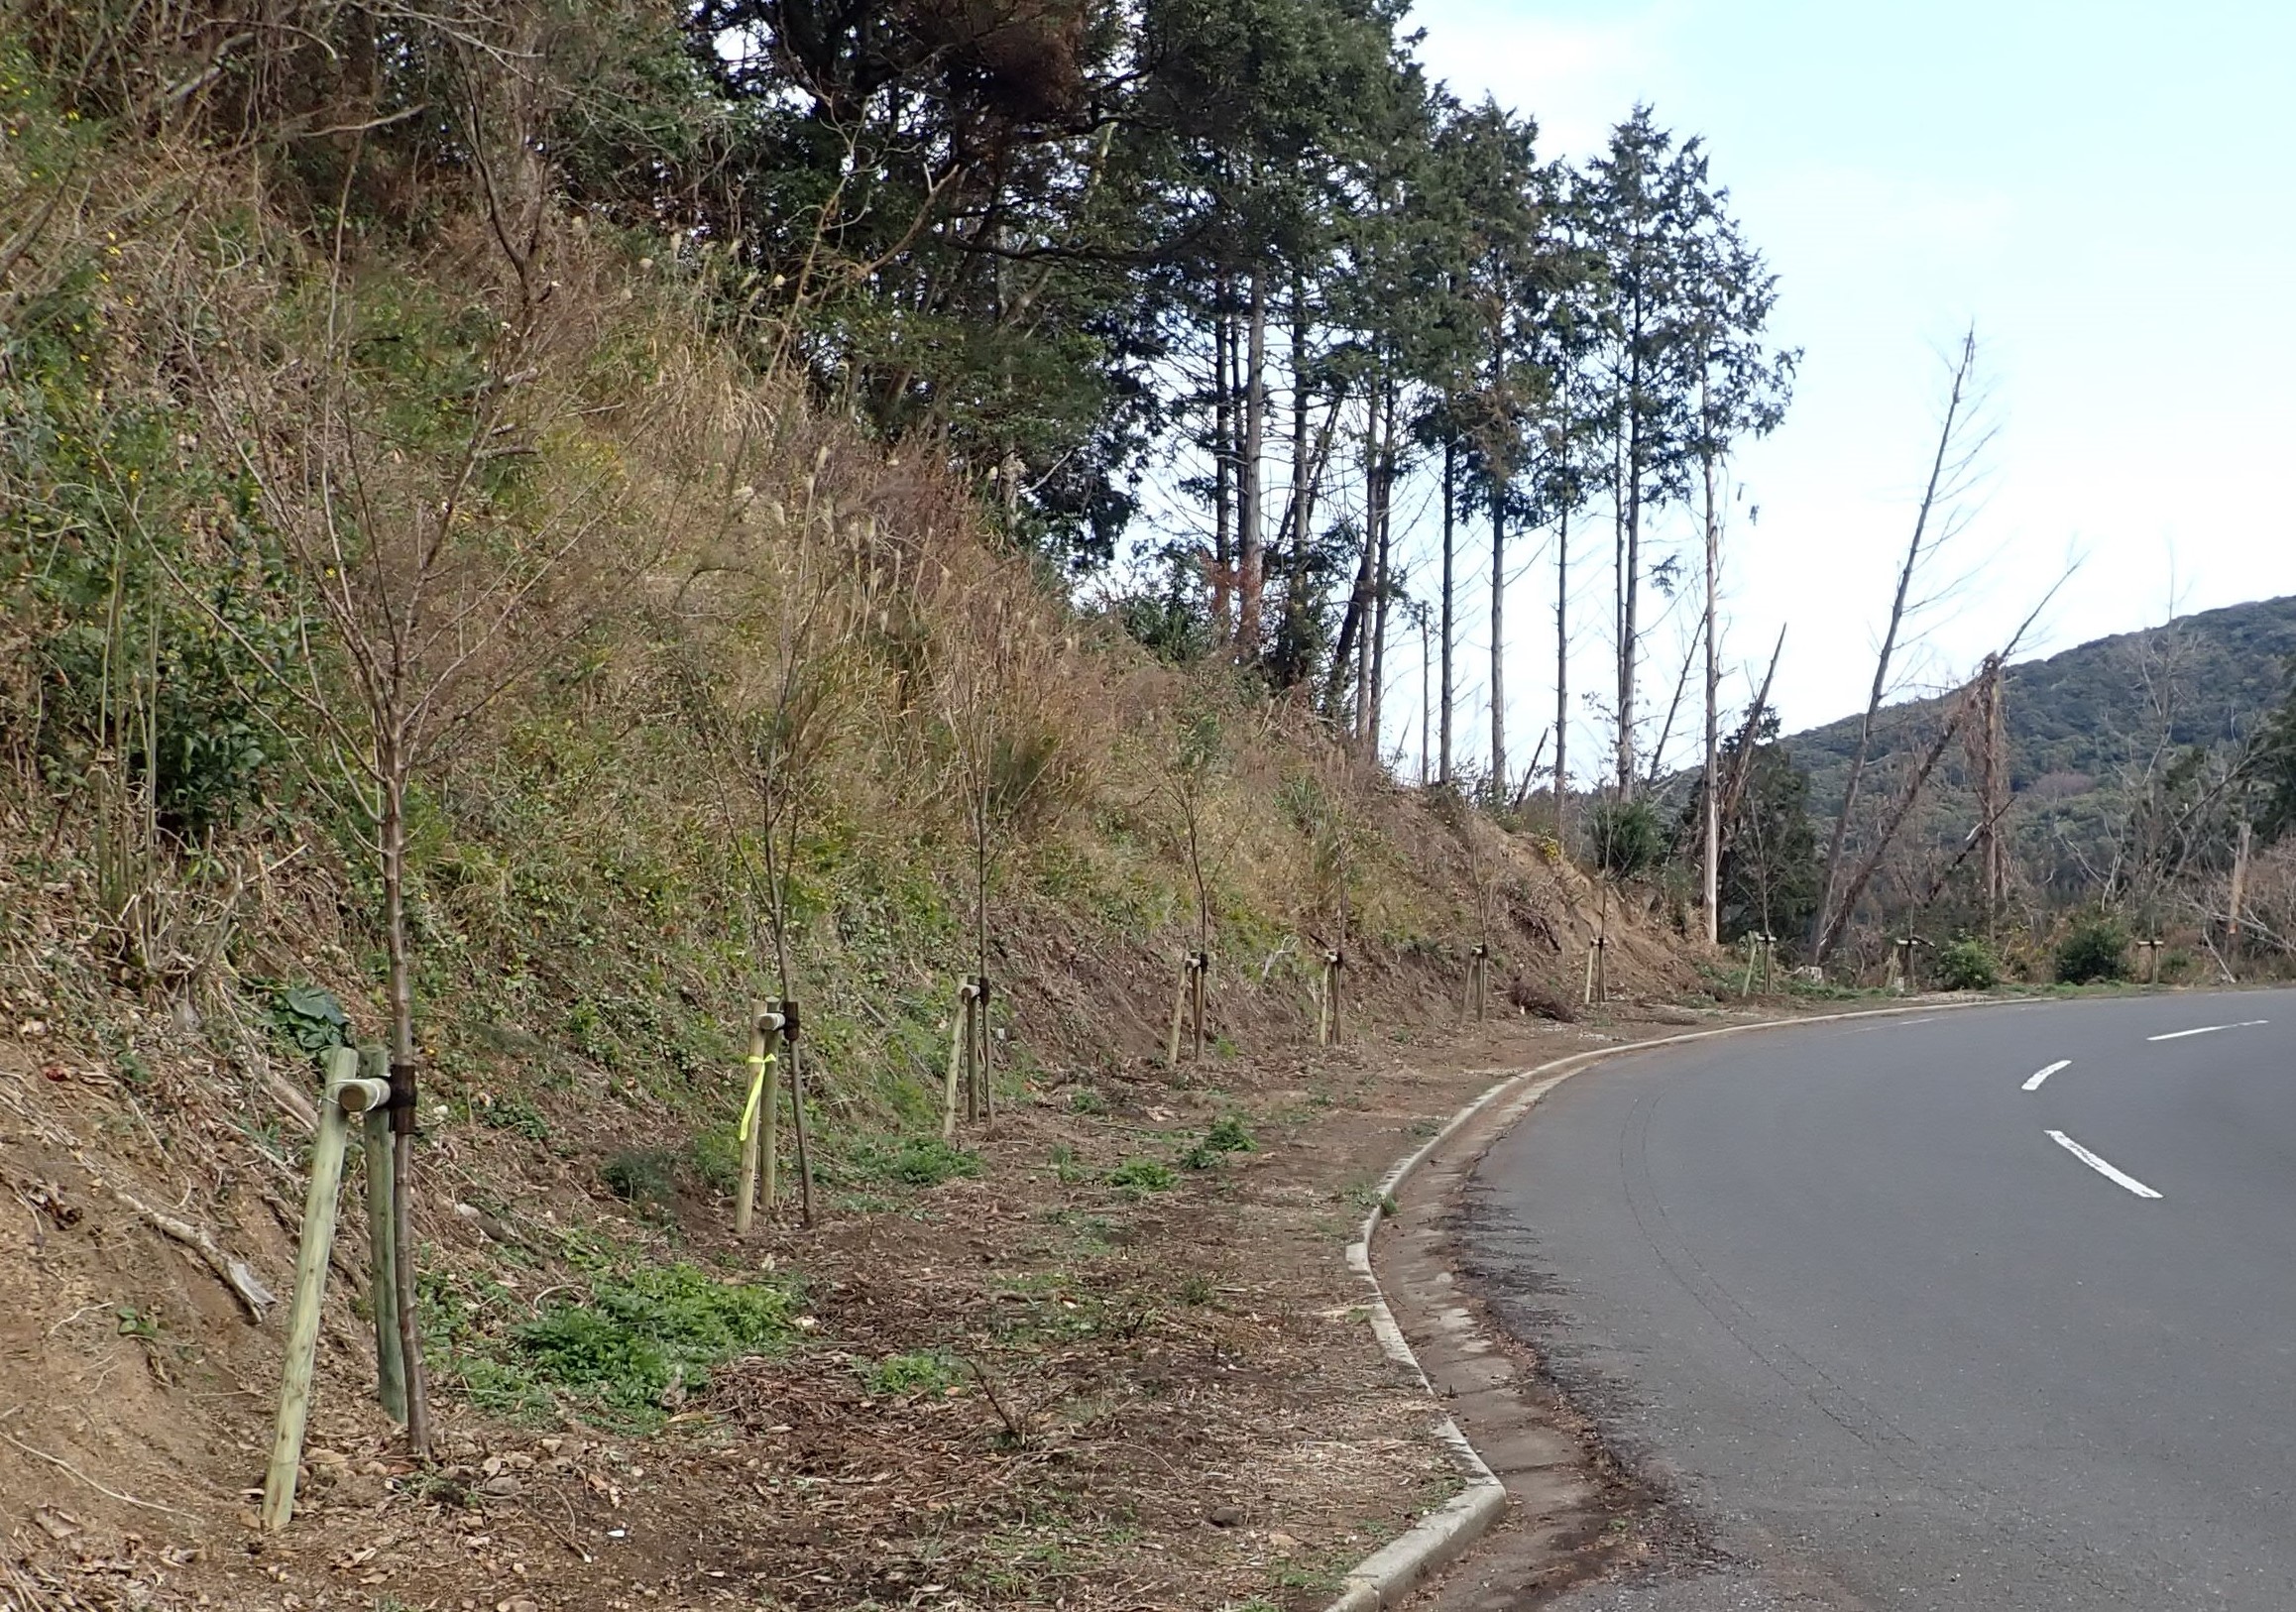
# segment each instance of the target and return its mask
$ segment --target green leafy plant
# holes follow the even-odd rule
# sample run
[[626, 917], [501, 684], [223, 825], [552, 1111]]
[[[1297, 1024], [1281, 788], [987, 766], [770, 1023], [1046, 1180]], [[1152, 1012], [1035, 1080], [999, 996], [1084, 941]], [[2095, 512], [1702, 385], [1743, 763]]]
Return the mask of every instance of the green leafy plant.
[[2117, 980], [2126, 978], [2127, 932], [2119, 919], [2100, 911], [2075, 918], [2055, 948], [2055, 971], [2059, 982], [2077, 984]]
[[938, 1136], [914, 1136], [897, 1139], [862, 1138], [852, 1144], [839, 1164], [839, 1173], [850, 1183], [894, 1182], [917, 1187], [936, 1187], [958, 1177], [974, 1178], [981, 1175], [982, 1165], [978, 1154], [956, 1146]]
[[779, 1351], [801, 1334], [795, 1321], [799, 1294], [787, 1285], [720, 1280], [701, 1268], [684, 1262], [596, 1277], [588, 1304], [561, 1304], [513, 1331], [507, 1364], [524, 1370], [536, 1387], [561, 1391], [611, 1414], [650, 1421], [675, 1387], [688, 1395], [707, 1387], [709, 1367], [745, 1355]]
[[534, 1141], [546, 1141], [550, 1129], [545, 1118], [531, 1102], [520, 1094], [493, 1097], [479, 1104], [476, 1111], [482, 1122], [491, 1128], [511, 1131]]
[[1256, 1151], [1257, 1144], [1241, 1121], [1231, 1115], [1217, 1119], [1203, 1139], [1181, 1155], [1181, 1161], [1187, 1168], [1200, 1170], [1213, 1167], [1225, 1153]]
[[351, 1045], [352, 1025], [339, 999], [329, 990], [307, 983], [287, 983], [278, 988], [273, 999], [272, 1018], [277, 1029], [299, 1050], [315, 1058], [330, 1050]]
[[1935, 965], [1936, 984], [1946, 990], [1990, 990], [2001, 984], [2002, 964], [1988, 943], [1978, 937], [1963, 937], [1938, 948]]
[[861, 1375], [870, 1395], [887, 1398], [916, 1393], [940, 1393], [957, 1381], [957, 1363], [937, 1352], [911, 1352], [892, 1355], [863, 1368]]
[[1178, 1178], [1170, 1167], [1156, 1160], [1136, 1158], [1123, 1162], [1110, 1171], [1105, 1178], [1108, 1185], [1137, 1194], [1144, 1194], [1168, 1190], [1175, 1186]]

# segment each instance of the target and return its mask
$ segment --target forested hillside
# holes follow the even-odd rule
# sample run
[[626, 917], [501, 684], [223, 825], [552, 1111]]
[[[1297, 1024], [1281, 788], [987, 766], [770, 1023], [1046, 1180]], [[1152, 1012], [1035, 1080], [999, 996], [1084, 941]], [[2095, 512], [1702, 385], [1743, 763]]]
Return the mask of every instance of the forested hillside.
[[[2062, 796], [2112, 786], [2144, 767], [2159, 748], [2237, 747], [2287, 693], [2289, 657], [2296, 654], [2296, 598], [2252, 602], [2179, 618], [2159, 628], [2093, 640], [2043, 658], [2011, 663], [2004, 671], [2005, 722], [2011, 788]], [[1843, 772], [1857, 742], [1858, 718], [1852, 717], [1788, 736], [1785, 742], [1811, 774], [1811, 808], [1823, 815], [1839, 804]], [[1945, 696], [1894, 705], [1886, 717], [1891, 727], [1915, 730], [1938, 720]]]
[[1748, 798], [1743, 841], [1726, 864], [1726, 883], [1758, 892], [1757, 913], [1741, 900], [1733, 927], [1795, 930], [1810, 923], [1826, 879], [1826, 829], [1837, 822], [1853, 764], [1864, 750], [1863, 803], [1845, 827], [1843, 865], [1867, 868], [1855, 954], [1868, 970], [1884, 966], [1891, 938], [1917, 934], [1933, 944], [1978, 935], [2036, 977], [2052, 969], [2047, 952], [2069, 930], [2102, 933], [2113, 970], [2133, 969], [2130, 938], [2168, 937], [2170, 967], [2196, 976], [2228, 974], [2236, 949], [2249, 967], [2280, 966], [2294, 933], [2287, 835], [2296, 813], [2296, 704], [2291, 704], [2296, 600], [2277, 599], [2210, 611], [2020, 663], [1987, 664], [1953, 692], [1881, 708], [1862, 747], [1859, 716], [1787, 737], [1759, 733], [1760, 784]]

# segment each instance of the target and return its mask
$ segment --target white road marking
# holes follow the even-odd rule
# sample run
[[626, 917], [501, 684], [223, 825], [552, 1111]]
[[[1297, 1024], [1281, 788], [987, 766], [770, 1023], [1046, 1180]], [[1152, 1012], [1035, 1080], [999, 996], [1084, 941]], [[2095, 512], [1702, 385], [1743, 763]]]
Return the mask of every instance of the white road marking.
[[2037, 1091], [2050, 1076], [2068, 1067], [2072, 1060], [2059, 1060], [2038, 1071], [2022, 1083], [2021, 1090], [2028, 1093]]
[[2157, 1200], [2163, 1198], [2160, 1193], [2121, 1171], [2059, 1130], [2049, 1130], [2046, 1134], [2076, 1157], [2109, 1179], [2142, 1199]]
[[2147, 1041], [2156, 1043], [2169, 1041], [2216, 1032], [2232, 1028], [2252, 1027], [2267, 1024], [2268, 1020], [2259, 1019], [2229, 1024], [2212, 1025], [2147, 1037]]

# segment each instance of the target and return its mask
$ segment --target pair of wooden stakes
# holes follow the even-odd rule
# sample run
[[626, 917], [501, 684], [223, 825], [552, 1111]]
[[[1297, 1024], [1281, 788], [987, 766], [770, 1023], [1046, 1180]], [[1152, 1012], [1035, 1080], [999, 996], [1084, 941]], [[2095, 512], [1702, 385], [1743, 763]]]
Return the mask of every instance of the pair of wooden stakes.
[[265, 1532], [282, 1532], [292, 1517], [302, 1446], [312, 1396], [316, 1348], [338, 1211], [339, 1190], [352, 1131], [359, 1130], [366, 1176], [370, 1255], [370, 1291], [378, 1348], [378, 1397], [388, 1414], [402, 1424], [406, 1418], [406, 1375], [399, 1324], [391, 1088], [384, 1048], [334, 1049], [325, 1056], [326, 1083], [320, 1109], [298, 1245], [274, 1444], [266, 1475], [261, 1521]]
[[[780, 1066], [783, 1054], [793, 1048], [800, 1031], [800, 1013], [795, 1000], [771, 1000], [751, 1003], [746, 1067], [750, 1081], [737, 1131], [741, 1146], [741, 1182], [735, 1209], [735, 1231], [743, 1237], [748, 1234], [759, 1198], [768, 1210], [778, 1207], [778, 1115], [781, 1091]], [[812, 1183], [809, 1134], [801, 1082], [794, 1078], [786, 1084], [800, 1171], [804, 1214], [809, 1225], [812, 1217]]]

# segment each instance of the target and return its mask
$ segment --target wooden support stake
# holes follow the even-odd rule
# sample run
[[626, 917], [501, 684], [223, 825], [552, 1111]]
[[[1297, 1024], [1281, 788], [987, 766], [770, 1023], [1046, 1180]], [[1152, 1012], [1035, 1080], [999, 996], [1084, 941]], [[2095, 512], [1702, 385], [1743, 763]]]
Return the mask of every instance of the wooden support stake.
[[[274, 1446], [266, 1476], [261, 1522], [266, 1532], [280, 1533], [291, 1518], [303, 1438], [310, 1408], [317, 1339], [336, 1219], [338, 1195], [350, 1124], [342, 1097], [346, 1087], [364, 1085], [357, 1080], [358, 1053], [340, 1047], [327, 1055], [328, 1090], [321, 1104], [298, 1247]], [[388, 1100], [387, 1084], [381, 1100]]]
[[1598, 1001], [1607, 1002], [1607, 975], [1604, 961], [1608, 943], [1607, 938], [1599, 934], [1590, 941], [1583, 1005], [1593, 1005]]
[[1194, 964], [1192, 1001], [1192, 1055], [1195, 1061], [1202, 1062], [1205, 1050], [1205, 1026], [1207, 955], [1200, 952], [1195, 955]]
[[[746, 1236], [751, 1227], [763, 1134], [771, 1107], [764, 1094], [764, 1084], [770, 1069], [763, 1004], [752, 1001], [746, 1057], [739, 1090], [744, 1094], [740, 1124], [742, 1148], [740, 1186], [735, 1209], [735, 1229], [738, 1236]], [[754, 1091], [759, 1094], [756, 1109], [750, 1105], [749, 1094]]]
[[760, 1014], [766, 1062], [757, 1119], [760, 1136], [760, 1202], [768, 1212], [778, 1208], [778, 1152], [779, 1096], [781, 1081], [782, 1017], [777, 1011]]
[[969, 1077], [972, 1023], [971, 1006], [973, 986], [969, 980], [960, 985], [953, 1017], [952, 1036], [945, 1088], [943, 1136], [946, 1140], [955, 1134], [961, 1076], [967, 1076], [966, 1093], [969, 1118], [972, 1099]]
[[1336, 949], [1325, 953], [1323, 974], [1327, 1031], [1326, 1045], [1340, 1045], [1343, 1041], [1343, 1000], [1342, 989], [1343, 954]]
[[1484, 1022], [1487, 1011], [1488, 950], [1486, 946], [1478, 944], [1470, 949], [1468, 979], [1468, 1007], [1475, 1022]]
[[1176, 1068], [1179, 1061], [1183, 1029], [1189, 1002], [1194, 972], [1194, 954], [1184, 954], [1182, 961], [1167, 1042], [1167, 1067]]
[[788, 1086], [800, 1175], [802, 1221], [809, 1228], [814, 1222], [815, 1212], [813, 1173], [811, 1169], [808, 1120], [805, 1109], [804, 1085], [798, 1045], [801, 1021], [795, 1000], [783, 1000], [774, 1004], [781, 1018], [780, 1039], [787, 1055], [789, 1070]]
[[[398, 1323], [397, 1260], [393, 1149], [388, 1112], [376, 1107], [364, 1114], [360, 1128], [366, 1181], [370, 1261], [369, 1297], [374, 1316], [378, 1355], [378, 1399], [389, 1417], [402, 1426], [406, 1419], [405, 1365]], [[363, 1080], [381, 1082], [388, 1092], [388, 1050], [378, 1044], [358, 1049], [357, 1067]]]
[[973, 979], [974, 992], [969, 1011], [972, 1052], [969, 1059], [971, 1077], [976, 1087], [979, 1121], [985, 1124], [994, 1123], [994, 1109], [989, 1025], [989, 982], [984, 975]]

